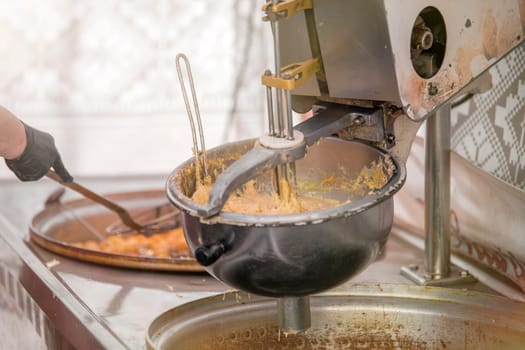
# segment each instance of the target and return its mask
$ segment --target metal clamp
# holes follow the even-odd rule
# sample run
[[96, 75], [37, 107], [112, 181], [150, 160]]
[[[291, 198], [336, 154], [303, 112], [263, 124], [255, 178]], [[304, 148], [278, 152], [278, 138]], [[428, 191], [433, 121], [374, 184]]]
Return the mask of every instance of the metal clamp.
[[304, 10], [313, 8], [313, 0], [285, 0], [275, 5], [270, 2], [264, 4], [262, 10], [267, 13], [267, 16], [263, 18], [264, 22], [270, 20], [270, 15], [274, 14], [281, 18], [288, 19], [296, 13]]
[[263, 75], [261, 79], [263, 85], [285, 90], [293, 90], [304, 83], [309, 77], [320, 71], [320, 60], [317, 58], [314, 58], [300, 62], [293, 63], [282, 68], [279, 76]]

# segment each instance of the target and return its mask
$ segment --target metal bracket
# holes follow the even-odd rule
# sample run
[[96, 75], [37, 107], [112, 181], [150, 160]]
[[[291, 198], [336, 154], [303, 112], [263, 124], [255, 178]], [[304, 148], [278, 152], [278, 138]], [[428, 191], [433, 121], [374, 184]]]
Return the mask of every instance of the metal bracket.
[[263, 85], [285, 90], [293, 90], [302, 84], [311, 76], [320, 71], [321, 66], [319, 58], [313, 58], [301, 62], [293, 63], [282, 68], [278, 77], [270, 74], [263, 74], [261, 80]]
[[437, 278], [430, 275], [426, 270], [423, 264], [412, 264], [401, 267], [401, 275], [402, 275], [413, 282], [419, 285], [430, 286], [447, 286], [473, 283], [477, 282], [477, 279], [467, 271], [460, 268], [454, 265], [450, 265], [450, 272], [447, 277]]
[[[357, 139], [377, 143], [383, 143], [388, 146], [388, 141], [385, 126], [383, 110], [381, 109], [376, 109], [373, 113], [365, 114], [360, 114], [359, 117], [354, 124], [345, 129], [339, 131], [338, 133], [341, 138], [348, 140]], [[393, 132], [390, 132], [390, 137], [394, 139]]]
[[289, 18], [298, 12], [304, 10], [313, 8], [313, 0], [285, 0], [275, 5], [270, 1], [263, 6], [262, 10], [267, 13], [267, 16], [262, 19], [267, 21], [271, 18], [270, 14], [274, 14], [281, 18], [285, 19]]

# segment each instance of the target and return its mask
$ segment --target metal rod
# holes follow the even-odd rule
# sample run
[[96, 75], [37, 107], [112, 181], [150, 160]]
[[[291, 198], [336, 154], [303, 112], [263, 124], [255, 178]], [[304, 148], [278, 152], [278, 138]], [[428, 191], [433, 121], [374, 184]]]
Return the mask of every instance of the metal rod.
[[287, 139], [291, 140], [295, 139], [294, 138], [293, 119], [291, 101], [291, 92], [290, 90], [286, 90], [285, 99], [285, 104], [287, 108]]
[[426, 120], [425, 169], [425, 228], [426, 232], [425, 245], [425, 266], [427, 273], [431, 279], [447, 278], [450, 272], [450, 104], [445, 104]]
[[274, 108], [272, 94], [272, 89], [271, 87], [267, 87], [267, 99], [268, 107], [269, 135], [274, 136], [276, 135], [274, 115]]
[[[280, 52], [279, 27], [279, 23], [277, 18], [271, 20], [271, 28], [273, 37], [274, 51], [275, 76], [279, 76], [281, 68], [280, 57]], [[284, 137], [284, 129], [283, 110], [283, 106], [282, 89], [277, 88], [276, 91], [277, 118], [277, 131], [276, 133], [278, 137]], [[279, 2], [276, 0], [272, 0], [272, 5], [275, 5]]]
[[[281, 67], [280, 60], [280, 49], [279, 44], [280, 46], [279, 35], [279, 24], [278, 20], [275, 16], [271, 21], [271, 27], [273, 36], [274, 50], [274, 56], [275, 72], [276, 76], [279, 76]], [[275, 6], [279, 1], [277, 0], [272, 0], [272, 5]]]
[[277, 113], [277, 125], [276, 136], [280, 137], [284, 137], [284, 131], [283, 110], [283, 106], [282, 89], [280, 89], [276, 88], [276, 101], [277, 109], [276, 107]]
[[[268, 119], [269, 135], [271, 136], [275, 136], [274, 112], [274, 108], [272, 92], [272, 88], [269, 86], [267, 86], [266, 89], [267, 104], [268, 114]], [[266, 75], [270, 75], [272, 74], [270, 70], [266, 70], [264, 74]]]
[[279, 171], [280, 167], [278, 166], [273, 169], [273, 180], [275, 188], [275, 190], [279, 196], [280, 197], [282, 192], [281, 188]]
[[309, 329], [311, 326], [311, 318], [309, 296], [302, 296], [300, 297], [282, 297], [277, 299], [278, 307], [279, 325], [280, 329], [288, 332], [291, 331], [303, 331]]
[[[273, 38], [274, 54], [275, 76], [280, 76], [281, 65], [280, 60], [280, 54], [279, 25], [277, 15], [270, 18], [271, 29]], [[283, 112], [284, 108], [283, 103], [282, 89], [277, 88], [275, 89], [276, 99], [276, 106], [277, 124], [276, 129], [273, 121], [274, 128], [272, 136], [280, 137], [284, 137], [284, 127]], [[274, 180], [277, 193], [282, 200], [285, 193], [281, 187], [281, 180], [287, 180], [286, 173], [286, 165], [280, 165], [274, 169]], [[272, 6], [278, 5], [279, 0], [272, 0]], [[272, 118], [273, 120], [273, 113]]]
[[277, 111], [277, 136], [282, 138], [285, 136], [284, 133], [284, 119], [283, 106], [284, 108], [283, 102], [282, 89], [276, 89]]
[[295, 189], [297, 184], [296, 169], [296, 163], [294, 162], [289, 162], [291, 163], [287, 163], [287, 165], [289, 169], [289, 173], [288, 180], [292, 189]]
[[[189, 118], [192, 134], [195, 156], [195, 161], [198, 170], [199, 162], [199, 156], [202, 156], [203, 166], [205, 175], [208, 175], [207, 169], [206, 152], [205, 142], [201, 120], [200, 112], [196, 96], [190, 63], [186, 55], [179, 53], [176, 57], [176, 64], [177, 72], [184, 100], [187, 113]], [[197, 121], [200, 144], [200, 152], [197, 139], [197, 135], [195, 125], [194, 118], [189, 101], [180, 62], [181, 58], [183, 60], [185, 65], [194, 107], [195, 113], [195, 117]]]

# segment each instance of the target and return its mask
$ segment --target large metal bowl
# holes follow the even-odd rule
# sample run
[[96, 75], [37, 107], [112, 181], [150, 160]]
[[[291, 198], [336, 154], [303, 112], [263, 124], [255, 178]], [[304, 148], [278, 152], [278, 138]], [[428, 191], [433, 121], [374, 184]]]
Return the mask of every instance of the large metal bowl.
[[[353, 200], [347, 203], [328, 209], [297, 214], [277, 215], [253, 215], [223, 212], [206, 220], [196, 215], [195, 204], [190, 198], [195, 190], [195, 174], [193, 160], [188, 160], [172, 172], [167, 183], [167, 193], [170, 200], [182, 210], [186, 238], [192, 251], [200, 248], [221, 245], [226, 249], [218, 260], [206, 267], [207, 271], [220, 280], [235, 288], [261, 295], [277, 297], [288, 296], [301, 296], [316, 293], [333, 287], [345, 281], [374, 261], [383, 248], [391, 228], [393, 217], [393, 202], [391, 197], [402, 185], [405, 179], [405, 170], [403, 165], [382, 150], [357, 142], [344, 141], [336, 138], [323, 139], [309, 149], [306, 157], [296, 162], [297, 178], [319, 183], [328, 174], [334, 174], [342, 168], [349, 174], [358, 174], [361, 169], [372, 161], [385, 157], [390, 158], [395, 167], [394, 174], [381, 190], [358, 198], [351, 198], [355, 194], [338, 191], [322, 193], [327, 197]], [[213, 159], [220, 159], [226, 166], [253, 147], [255, 140], [249, 140], [222, 145], [208, 152], [208, 164], [214, 164]], [[271, 176], [264, 176], [257, 181], [271, 183]], [[208, 172], [213, 174], [222, 169], [212, 167]]]
[[283, 334], [276, 323], [276, 309], [274, 300], [258, 296], [232, 292], [195, 301], [172, 309], [162, 314], [151, 323], [147, 335], [147, 349], [167, 349], [233, 350], [240, 349], [262, 350], [299, 349], [355, 349], [466, 350], [514, 350], [523, 349], [525, 342], [525, 304], [496, 296], [468, 291], [431, 287], [375, 284], [371, 285], [354, 285], [345, 293], [330, 293], [311, 297], [312, 327], [306, 332], [295, 334]]

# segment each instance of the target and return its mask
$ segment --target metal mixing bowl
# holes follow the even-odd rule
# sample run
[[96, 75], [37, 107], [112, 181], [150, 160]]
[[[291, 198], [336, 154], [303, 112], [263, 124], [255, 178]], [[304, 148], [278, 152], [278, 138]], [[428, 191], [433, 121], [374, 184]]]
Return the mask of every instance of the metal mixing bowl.
[[[205, 220], [196, 214], [198, 205], [189, 199], [195, 190], [195, 175], [193, 159], [188, 160], [173, 171], [167, 182], [167, 193], [170, 200], [182, 210], [187, 242], [192, 250], [207, 249], [214, 253], [219, 252], [217, 259], [206, 266], [206, 270], [218, 279], [235, 288], [261, 295], [277, 297], [288, 296], [301, 296], [316, 293], [333, 287], [349, 279], [375, 260], [385, 244], [391, 228], [393, 217], [393, 202], [391, 197], [402, 185], [405, 179], [405, 167], [383, 150], [361, 143], [327, 137], [309, 149], [306, 157], [296, 162], [297, 178], [319, 183], [328, 174], [335, 174], [343, 168], [346, 173], [357, 175], [362, 168], [383, 157], [390, 158], [395, 167], [394, 173], [386, 185], [375, 193], [352, 199], [353, 193], [339, 191], [323, 192], [323, 196], [352, 201], [328, 209], [297, 214], [275, 215], [254, 215], [224, 212]], [[255, 140], [248, 140], [223, 145], [208, 151], [208, 163], [213, 164], [213, 159], [221, 159], [226, 166], [253, 147]], [[271, 176], [263, 176], [256, 181], [271, 184]], [[218, 169], [212, 169], [208, 170], [213, 175]]]
[[147, 335], [147, 349], [167, 349], [234, 350], [248, 349], [252, 350], [309, 349], [375, 349], [446, 350], [451, 349], [474, 350], [522, 350], [525, 343], [525, 304], [501, 297], [463, 290], [416, 286], [375, 284], [371, 285], [354, 285], [345, 293], [330, 293], [311, 297], [312, 327], [306, 332], [286, 335], [279, 331], [276, 321], [275, 300], [243, 293], [228, 293], [198, 300], [172, 309], [157, 317], [150, 325]]

